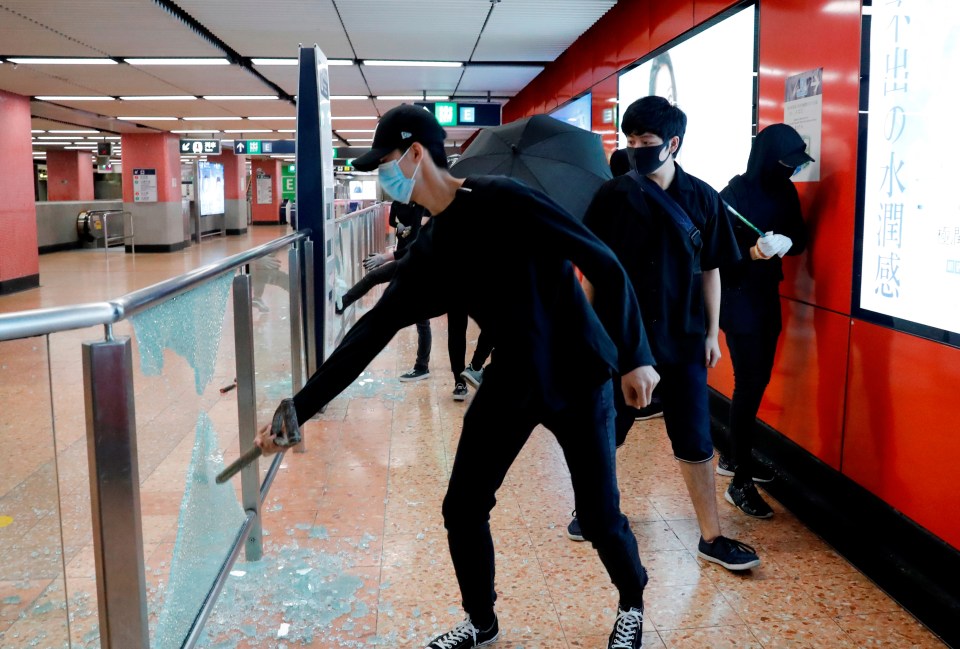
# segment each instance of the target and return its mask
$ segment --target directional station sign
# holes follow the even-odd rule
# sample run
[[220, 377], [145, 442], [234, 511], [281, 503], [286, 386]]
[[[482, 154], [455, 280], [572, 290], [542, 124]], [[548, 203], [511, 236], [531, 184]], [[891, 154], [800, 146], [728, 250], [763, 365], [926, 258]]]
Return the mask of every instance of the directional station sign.
[[221, 154], [221, 143], [219, 140], [199, 139], [180, 139], [180, 154], [198, 154], [217, 155]]
[[234, 143], [234, 153], [240, 155], [259, 155], [282, 154], [294, 154], [296, 149], [294, 140], [236, 140]]

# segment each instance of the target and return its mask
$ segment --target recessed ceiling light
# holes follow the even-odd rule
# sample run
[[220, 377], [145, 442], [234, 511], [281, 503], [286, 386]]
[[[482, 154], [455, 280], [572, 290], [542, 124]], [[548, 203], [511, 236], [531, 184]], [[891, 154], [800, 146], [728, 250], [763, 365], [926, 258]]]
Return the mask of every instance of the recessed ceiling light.
[[250, 116], [246, 119], [254, 121], [295, 121], [297, 117], [293, 116], [276, 116], [272, 117], [266, 116]]
[[230, 65], [230, 62], [224, 58], [125, 58], [124, 61], [131, 65], [151, 66], [152, 65]]
[[45, 101], [114, 101], [114, 98], [109, 96], [35, 96], [35, 99]]
[[374, 120], [378, 119], [377, 116], [334, 116], [330, 118], [333, 120]]
[[369, 99], [369, 96], [363, 95], [335, 95], [330, 97], [331, 100], [364, 100]]
[[296, 129], [284, 129], [276, 131], [279, 133], [296, 133]]
[[223, 133], [271, 133], [274, 131], [267, 129], [234, 129], [230, 130], [224, 130]]
[[95, 134], [99, 131], [88, 129], [81, 129], [79, 130], [50, 130], [49, 133], [54, 134]]
[[85, 58], [81, 57], [71, 58], [22, 57], [16, 58], [8, 58], [7, 61], [18, 64], [49, 65], [114, 65], [118, 62], [108, 58]]
[[279, 97], [275, 95], [211, 95], [209, 96], [203, 96], [203, 99], [214, 101], [257, 100], [275, 100]]
[[167, 117], [139, 116], [120, 116], [115, 119], [126, 121], [176, 121], [179, 119], [175, 117]]
[[455, 68], [463, 67], [463, 62], [443, 61], [418, 61], [412, 60], [408, 61], [398, 60], [362, 60], [363, 65], [370, 66], [408, 67], [432, 67]]
[[354, 138], [350, 138], [349, 141], [352, 142], [372, 142], [373, 140], [372, 138], [366, 139], [368, 138], [358, 139]]
[[190, 101], [198, 99], [192, 95], [157, 95], [155, 96], [121, 96], [120, 99], [124, 101]]
[[35, 130], [31, 130], [31, 133], [34, 134], [38, 133], [42, 133], [47, 132], [43, 130], [39, 130], [33, 129]]
[[176, 134], [188, 134], [205, 133], [215, 134], [221, 131], [214, 129], [190, 129], [188, 130], [173, 130], [169, 132]]
[[376, 131], [373, 129], [337, 129], [337, 133], [372, 133]]
[[238, 121], [242, 119], [241, 117], [237, 116], [222, 116], [218, 117], [183, 117], [182, 119], [186, 121]]
[[449, 96], [427, 95], [428, 96], [406, 95], [382, 95], [375, 98], [378, 100], [400, 100], [423, 101], [445, 101], [449, 99]]

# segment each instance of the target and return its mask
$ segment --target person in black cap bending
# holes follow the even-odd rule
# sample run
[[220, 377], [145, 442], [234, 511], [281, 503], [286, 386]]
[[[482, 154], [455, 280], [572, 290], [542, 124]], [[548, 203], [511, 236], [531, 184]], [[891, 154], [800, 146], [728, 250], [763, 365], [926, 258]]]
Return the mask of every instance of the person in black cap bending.
[[742, 260], [719, 267], [722, 280], [720, 328], [724, 331], [734, 370], [734, 389], [731, 402], [729, 438], [716, 440], [720, 455], [716, 472], [733, 477], [724, 498], [746, 514], [756, 518], [770, 518], [774, 512], [756, 490], [755, 482], [767, 483], [774, 479], [772, 469], [753, 460], [753, 442], [757, 413], [772, 372], [777, 343], [782, 326], [779, 287], [783, 277], [781, 258], [785, 255], [798, 255], [806, 248], [807, 237], [798, 195], [791, 178], [812, 160], [800, 135], [788, 124], [773, 124], [760, 131], [753, 142], [745, 174], [735, 176], [720, 194], [725, 201], [767, 235], [760, 238], [738, 218], [734, 222], [734, 229]]
[[[484, 176], [456, 179], [445, 169], [444, 132], [430, 112], [405, 104], [386, 113], [378, 124], [371, 151], [353, 161], [358, 170], [379, 169], [380, 186], [396, 200], [421, 204], [433, 215], [404, 259], [379, 302], [348, 332], [341, 343], [292, 400], [282, 401], [276, 421], [304, 422], [346, 388], [401, 328], [419, 320], [463, 309], [494, 342], [493, 358], [485, 370], [483, 382], [465, 416], [456, 456], [442, 509], [451, 556], [468, 619], [428, 643], [428, 649], [464, 649], [490, 644], [500, 635], [495, 609], [494, 550], [488, 519], [506, 473], [536, 425], [541, 423], [553, 432], [565, 454], [584, 533], [593, 544], [619, 592], [619, 609], [607, 647], [636, 649], [642, 645], [643, 593], [647, 579], [628, 520], [620, 511], [614, 458], [613, 394], [621, 389], [626, 402], [640, 408], [648, 403], [657, 378], [635, 295], [626, 273], [609, 248], [549, 198], [509, 178]], [[490, 267], [466, 277], [449, 271], [462, 263], [462, 252], [474, 243], [477, 224], [494, 213], [511, 222], [511, 235], [488, 241]], [[266, 454], [280, 450], [274, 441], [289, 425], [263, 427], [256, 442]], [[592, 309], [577, 281], [574, 263], [596, 288]]]

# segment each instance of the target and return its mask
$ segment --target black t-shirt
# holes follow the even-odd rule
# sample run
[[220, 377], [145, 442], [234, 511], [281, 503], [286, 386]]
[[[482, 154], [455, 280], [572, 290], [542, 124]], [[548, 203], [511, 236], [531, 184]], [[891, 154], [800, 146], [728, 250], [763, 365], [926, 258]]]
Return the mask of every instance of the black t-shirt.
[[[625, 271], [609, 248], [587, 229], [542, 194], [506, 177], [469, 177], [446, 210], [432, 217], [398, 265], [393, 279], [379, 302], [354, 325], [340, 344], [295, 397], [299, 421], [305, 421], [350, 384], [401, 327], [455, 310], [466, 311], [492, 340], [494, 349], [492, 367], [499, 378], [509, 383], [519, 402], [554, 410], [616, 374], [653, 363], [634, 292]], [[477, 224], [494, 216], [500, 225], [496, 236], [488, 238], [478, 269], [466, 275], [451, 271], [462, 264], [463, 251], [475, 244]], [[596, 285], [596, 298], [592, 309], [576, 279], [574, 264]]]
[[389, 216], [389, 224], [396, 229], [399, 223], [406, 228], [403, 235], [398, 234], [395, 255], [395, 259], [399, 259], [405, 254], [404, 250], [415, 240], [421, 228], [422, 220], [426, 213], [426, 209], [414, 203], [405, 204], [395, 200], [391, 205]]
[[645, 327], [658, 363], [703, 362], [706, 326], [701, 272], [738, 260], [739, 254], [730, 223], [717, 192], [705, 182], [688, 174], [677, 165], [675, 178], [666, 191], [683, 209], [700, 231], [702, 242], [698, 268], [693, 255], [684, 244], [684, 235], [660, 206], [640, 189], [638, 183], [627, 175], [615, 178], [601, 186], [584, 219], [584, 224], [612, 248], [625, 268], [636, 291]]

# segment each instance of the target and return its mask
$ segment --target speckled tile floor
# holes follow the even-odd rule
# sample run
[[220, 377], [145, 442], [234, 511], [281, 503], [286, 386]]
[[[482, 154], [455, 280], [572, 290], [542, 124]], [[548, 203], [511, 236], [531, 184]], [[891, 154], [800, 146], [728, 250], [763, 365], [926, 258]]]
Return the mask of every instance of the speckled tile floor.
[[[418, 647], [462, 618], [439, 510], [467, 402], [453, 402], [444, 319], [435, 320], [431, 379], [401, 385], [395, 377], [411, 365], [417, 340], [413, 327], [400, 333], [359, 379], [320, 416], [306, 425], [307, 453], [287, 453], [263, 510], [265, 558], [257, 563], [238, 562], [209, 621], [201, 647]], [[697, 526], [660, 420], [637, 423], [617, 458], [623, 502], [649, 573], [644, 647], [942, 647], [937, 638], [771, 498], [776, 514], [770, 521], [748, 519], [721, 500], [727, 479], [717, 478], [722, 520], [726, 532], [756, 546], [764, 564], [740, 576], [696, 558]], [[93, 329], [0, 345], [0, 438], [6, 450], [0, 473], [0, 647], [99, 647], [79, 345], [101, 334]], [[534, 649], [603, 648], [615, 614], [617, 596], [591, 546], [567, 541], [564, 531], [573, 502], [566, 465], [551, 434], [539, 428], [518, 458], [498, 496], [491, 524], [496, 545], [501, 640], [492, 647]], [[236, 455], [236, 392], [218, 393], [233, 378], [232, 337], [227, 317], [209, 388], [196, 395], [189, 366], [167, 354], [162, 377], [136, 376], [144, 547], [152, 627], [156, 629], [164, 596], [172, 591], [179, 514], [193, 455], [197, 411], [206, 413], [216, 436], [217, 462]], [[175, 254], [127, 256], [80, 251], [41, 256], [41, 289], [0, 298], [0, 313], [115, 297], [284, 233], [281, 228], [268, 227]], [[280, 334], [286, 326], [283, 292], [269, 286], [264, 296], [272, 311], [254, 314], [258, 332], [258, 411], [265, 424], [284, 388], [281, 376], [289, 357]], [[471, 325], [467, 352], [474, 347], [477, 331]], [[30, 445], [19, 442], [23, 431], [33, 431]], [[52, 390], [47, 377], [48, 355], [54, 376]]]

